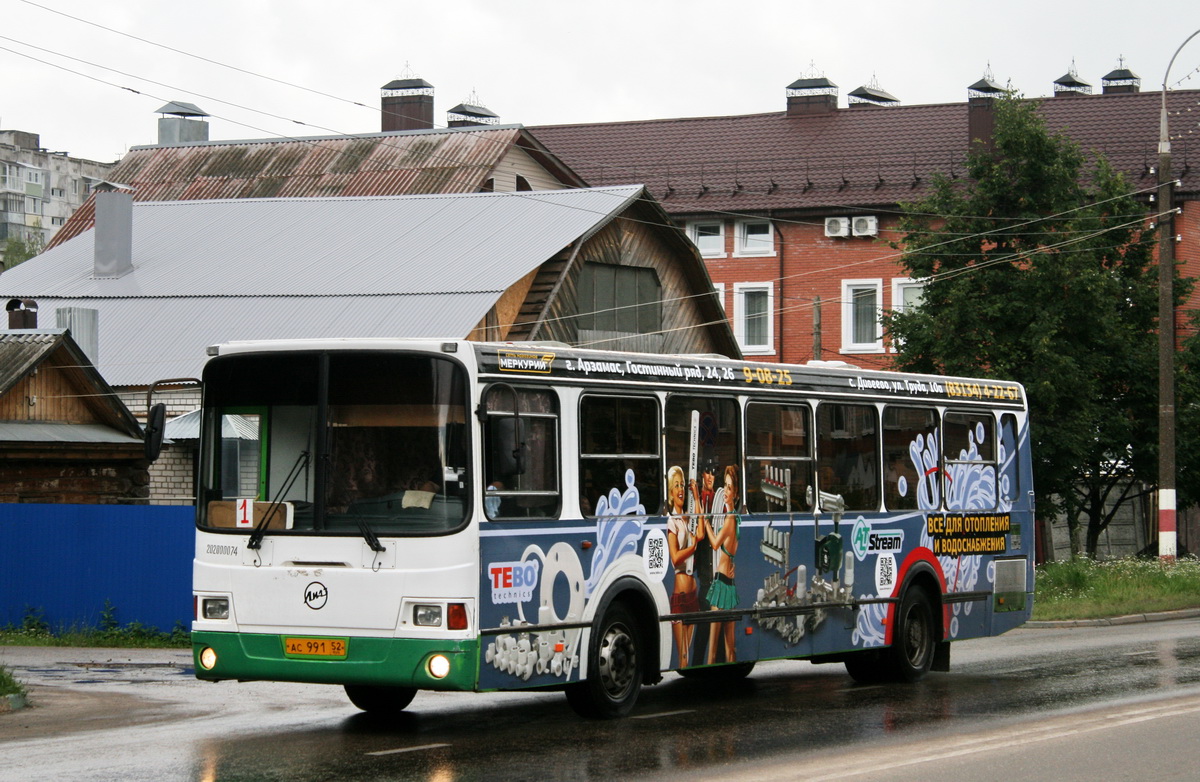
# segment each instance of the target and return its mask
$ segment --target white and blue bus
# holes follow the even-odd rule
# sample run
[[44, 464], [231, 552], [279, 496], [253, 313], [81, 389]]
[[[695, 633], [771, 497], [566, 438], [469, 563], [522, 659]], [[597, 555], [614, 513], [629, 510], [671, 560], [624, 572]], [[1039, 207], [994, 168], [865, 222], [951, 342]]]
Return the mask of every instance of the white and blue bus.
[[542, 344], [425, 340], [344, 339], [229, 343], [210, 348], [204, 376], [192, 638], [198, 678], [209, 680], [272, 680], [343, 685], [353, 704], [369, 712], [402, 710], [420, 689], [478, 691], [559, 688], [585, 717], [620, 717], [632, 710], [641, 688], [673, 670], [685, 676], [741, 677], [759, 660], [792, 659], [842, 663], [857, 681], [916, 680], [930, 670], [948, 670], [950, 642], [999, 634], [1026, 622], [1032, 609], [1034, 524], [1029, 428], [1024, 390], [1018, 383], [861, 370], [841, 363], [767, 364], [717, 357], [605, 352]]

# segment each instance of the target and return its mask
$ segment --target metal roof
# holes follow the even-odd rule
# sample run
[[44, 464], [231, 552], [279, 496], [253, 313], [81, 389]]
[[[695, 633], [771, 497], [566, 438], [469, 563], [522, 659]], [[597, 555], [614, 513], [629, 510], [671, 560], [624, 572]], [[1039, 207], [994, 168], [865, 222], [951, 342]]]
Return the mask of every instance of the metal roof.
[[60, 443], [93, 444], [141, 444], [143, 439], [126, 434], [102, 424], [78, 424], [47, 422], [18, 422], [0, 421], [0, 442], [41, 443], [51, 442]]
[[34, 298], [48, 323], [56, 307], [93, 308], [99, 310], [99, 357], [95, 365], [112, 385], [143, 385], [165, 377], [199, 376], [209, 344], [238, 339], [345, 336], [364, 337], [465, 337], [506, 289], [568, 245], [602, 226], [644, 192], [640, 185], [578, 190], [362, 198], [147, 202], [133, 204], [133, 272], [118, 278], [94, 278], [92, 230], [0, 275], [0, 298]]

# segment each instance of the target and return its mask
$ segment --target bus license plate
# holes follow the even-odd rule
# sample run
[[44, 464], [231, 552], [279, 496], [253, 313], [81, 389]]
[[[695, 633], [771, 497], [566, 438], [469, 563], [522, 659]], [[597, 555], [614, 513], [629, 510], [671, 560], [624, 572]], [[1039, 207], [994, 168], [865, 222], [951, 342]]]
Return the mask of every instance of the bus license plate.
[[337, 638], [293, 637], [284, 637], [286, 656], [313, 657], [345, 658], [347, 654], [347, 639]]

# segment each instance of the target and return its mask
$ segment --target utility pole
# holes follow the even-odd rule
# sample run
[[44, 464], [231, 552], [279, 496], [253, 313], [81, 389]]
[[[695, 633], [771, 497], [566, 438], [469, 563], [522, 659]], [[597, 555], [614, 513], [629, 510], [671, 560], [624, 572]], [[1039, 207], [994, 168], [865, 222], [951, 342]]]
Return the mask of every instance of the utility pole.
[[1163, 561], [1176, 560], [1177, 540], [1175, 433], [1175, 394], [1174, 381], [1175, 337], [1173, 277], [1175, 271], [1174, 182], [1171, 172], [1171, 148], [1168, 128], [1167, 91], [1170, 70], [1177, 55], [1188, 42], [1200, 34], [1200, 29], [1190, 35], [1179, 47], [1169, 61], [1163, 80], [1160, 116], [1159, 162], [1157, 179], [1159, 287], [1159, 448], [1158, 513], [1159, 558]]

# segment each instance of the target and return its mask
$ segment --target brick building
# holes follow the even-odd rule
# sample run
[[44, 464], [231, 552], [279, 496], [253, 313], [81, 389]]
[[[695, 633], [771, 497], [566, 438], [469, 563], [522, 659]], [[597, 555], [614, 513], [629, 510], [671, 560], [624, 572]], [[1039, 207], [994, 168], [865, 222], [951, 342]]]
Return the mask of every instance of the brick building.
[[[1004, 91], [988, 78], [970, 85], [965, 103], [907, 106], [874, 85], [851, 90], [847, 107], [839, 107], [837, 85], [825, 78], [806, 78], [787, 86], [785, 110], [762, 114], [533, 127], [531, 133], [592, 186], [642, 182], [700, 248], [745, 356], [766, 361], [800, 362], [815, 358], [845, 360], [861, 366], [888, 367], [890, 350], [879, 329], [879, 311], [912, 303], [920, 289], [903, 274], [898, 252], [887, 244], [897, 239], [898, 205], [923, 197], [934, 174], [962, 177], [970, 144], [991, 134], [995, 98]], [[1140, 79], [1126, 68], [1105, 75], [1100, 95], [1073, 72], [1054, 82], [1054, 96], [1041, 101], [1039, 111], [1051, 132], [1063, 132], [1089, 154], [1103, 153], [1139, 194], [1150, 215], [1156, 174], [1161, 93], [1140, 92]], [[1175, 141], [1173, 173], [1179, 179], [1176, 256], [1186, 277], [1200, 275], [1200, 171], [1190, 165], [1200, 150], [1188, 147], [1200, 91], [1182, 90], [1167, 94]]]

